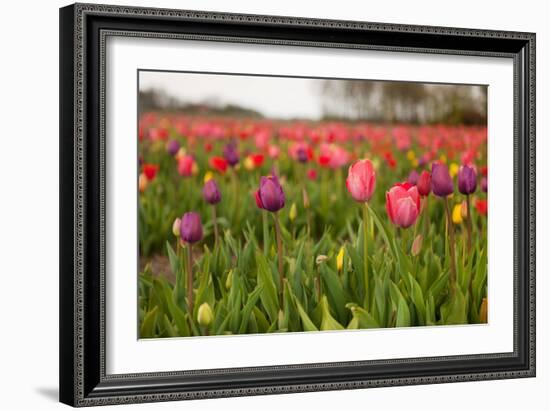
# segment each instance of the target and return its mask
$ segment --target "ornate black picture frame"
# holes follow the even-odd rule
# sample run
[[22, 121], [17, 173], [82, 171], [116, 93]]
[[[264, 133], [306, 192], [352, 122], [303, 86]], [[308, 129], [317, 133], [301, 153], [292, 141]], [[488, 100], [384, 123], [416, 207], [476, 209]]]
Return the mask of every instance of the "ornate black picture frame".
[[[531, 33], [297, 18], [83, 4], [76, 4], [60, 9], [60, 354], [60, 401], [75, 406], [80, 406], [283, 393], [527, 377], [535, 377], [535, 34]], [[105, 371], [105, 109], [105, 39], [109, 36], [130, 36], [160, 38], [210, 40], [229, 42], [308, 46], [511, 58], [514, 66], [514, 165], [513, 199], [514, 210], [514, 352], [460, 356], [292, 365], [199, 371], [180, 371], [109, 376]]]

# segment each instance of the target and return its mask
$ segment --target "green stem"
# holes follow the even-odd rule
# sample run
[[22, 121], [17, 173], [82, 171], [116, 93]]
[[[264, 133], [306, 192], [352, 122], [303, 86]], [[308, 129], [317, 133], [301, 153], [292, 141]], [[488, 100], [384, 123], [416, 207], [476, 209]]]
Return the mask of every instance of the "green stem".
[[219, 244], [219, 236], [216, 211], [216, 207], [214, 204], [212, 207], [212, 216], [214, 228], [215, 242], [215, 246], [218, 246]]
[[281, 231], [278, 214], [276, 211], [273, 215], [275, 223], [276, 239], [277, 243], [278, 261], [279, 280], [280, 290], [279, 289], [281, 309], [284, 307], [283, 302], [284, 294], [283, 289], [284, 291], [284, 282], [283, 259], [283, 248], [282, 244]]
[[427, 238], [429, 233], [430, 226], [429, 215], [429, 195], [425, 197], [424, 203], [424, 226], [425, 224], [424, 233], [424, 238]]
[[370, 292], [369, 287], [368, 259], [368, 212], [369, 212], [367, 203], [365, 203], [363, 209], [363, 214], [364, 236], [363, 243], [364, 265], [364, 273], [365, 295], [365, 307], [369, 307]]
[[188, 252], [187, 265], [187, 282], [188, 304], [188, 308], [191, 319], [193, 316], [193, 309], [194, 305], [193, 298], [193, 283], [192, 260], [192, 244], [188, 242], [187, 247]]
[[456, 269], [455, 248], [455, 244], [454, 229], [452, 221], [452, 217], [450, 211], [447, 197], [444, 198], [445, 209], [447, 217], [447, 228], [450, 236], [449, 243], [449, 247], [451, 259], [451, 274], [450, 278], [451, 288], [451, 293], [454, 297], [456, 290]]
[[466, 195], [467, 207], [467, 223], [468, 243], [467, 241], [468, 247], [468, 253], [472, 254], [472, 220], [471, 216], [470, 199], [470, 195]]

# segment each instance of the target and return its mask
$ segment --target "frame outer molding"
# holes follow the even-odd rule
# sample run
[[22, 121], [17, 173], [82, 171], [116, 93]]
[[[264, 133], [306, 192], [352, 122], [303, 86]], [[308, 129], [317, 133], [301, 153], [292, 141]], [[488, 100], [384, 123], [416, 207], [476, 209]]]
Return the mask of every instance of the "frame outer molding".
[[[441, 383], [527, 377], [535, 377], [535, 269], [535, 183], [535, 49], [536, 35], [532, 33], [426, 26], [241, 14], [86, 4], [75, 4], [60, 9], [60, 400], [72, 406], [87, 406], [239, 396], [391, 386]], [[523, 119], [523, 133], [527, 151], [522, 159], [525, 163], [527, 220], [524, 228], [528, 231], [526, 237], [528, 243], [524, 257], [528, 259], [528, 279], [529, 309], [527, 313], [528, 326], [527, 368], [522, 370], [481, 373], [380, 379], [312, 384], [290, 384], [277, 386], [159, 393], [104, 396], [105, 392], [99, 387], [89, 392], [85, 389], [85, 346], [84, 335], [85, 323], [84, 306], [86, 269], [85, 265], [86, 171], [86, 17], [92, 15], [115, 17], [146, 17], [196, 22], [213, 22], [281, 27], [307, 27], [363, 31], [371, 31], [518, 40], [527, 43], [518, 62], [524, 74], [525, 83], [518, 86], [528, 98], [528, 103], [520, 115]], [[484, 54], [483, 52], [457, 51], [453, 54]], [[442, 53], [443, 49], [435, 49], [427, 52]], [[117, 377], [104, 376], [104, 382]], [[421, 47], [417, 51], [427, 51]], [[383, 45], [381, 49], [390, 49]], [[66, 73], [72, 73], [69, 79]]]

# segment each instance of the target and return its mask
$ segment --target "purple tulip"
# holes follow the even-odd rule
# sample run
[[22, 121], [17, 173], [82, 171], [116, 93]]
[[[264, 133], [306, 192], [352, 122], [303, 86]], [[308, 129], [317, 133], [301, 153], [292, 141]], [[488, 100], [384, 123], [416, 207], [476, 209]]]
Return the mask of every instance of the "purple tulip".
[[442, 197], [446, 197], [454, 192], [452, 177], [451, 179], [447, 166], [441, 163], [435, 162], [432, 165], [431, 181], [432, 187], [432, 192], [437, 196]]
[[234, 144], [230, 143], [225, 146], [223, 152], [223, 156], [230, 166], [234, 167], [239, 161], [239, 154]]
[[486, 193], [487, 193], [488, 187], [488, 182], [487, 177], [483, 177], [480, 182], [481, 190]]
[[462, 194], [467, 195], [474, 193], [476, 191], [477, 183], [477, 175], [475, 169], [472, 167], [467, 165], [463, 165], [459, 168], [458, 175], [458, 189]]
[[416, 170], [412, 170], [408, 177], [407, 182], [411, 184], [412, 185], [417, 185], [419, 177], [419, 175], [417, 171]]
[[255, 198], [258, 207], [272, 212], [276, 212], [285, 206], [285, 196], [282, 188], [275, 174], [268, 177], [261, 177], [259, 189], [255, 193]]
[[296, 153], [298, 161], [301, 163], [305, 163], [308, 161], [308, 157], [307, 152], [303, 147], [300, 147], [297, 151]]
[[209, 179], [205, 184], [203, 188], [203, 194], [205, 201], [212, 205], [219, 203], [221, 199], [221, 194], [217, 184], [214, 179]]
[[194, 212], [188, 212], [183, 215], [181, 220], [180, 227], [180, 235], [182, 239], [186, 242], [191, 244], [201, 240], [203, 236], [202, 226], [199, 213]]
[[180, 148], [180, 144], [177, 140], [173, 139], [169, 141], [168, 142], [166, 147], [169, 154], [173, 156], [177, 153]]

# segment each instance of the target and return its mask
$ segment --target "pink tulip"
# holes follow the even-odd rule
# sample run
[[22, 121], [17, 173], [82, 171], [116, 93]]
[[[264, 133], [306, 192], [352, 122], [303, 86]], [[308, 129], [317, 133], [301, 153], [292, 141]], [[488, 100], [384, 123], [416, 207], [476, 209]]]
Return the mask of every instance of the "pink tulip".
[[376, 183], [376, 177], [373, 165], [369, 159], [363, 159], [357, 161], [350, 166], [348, 172], [348, 176], [346, 180], [346, 187], [355, 201], [362, 202], [368, 202], [372, 196]]
[[407, 183], [396, 183], [390, 190], [386, 192], [386, 209], [389, 217], [393, 224], [403, 228], [407, 228], [414, 224], [416, 221], [420, 212], [420, 198], [417, 187]]

